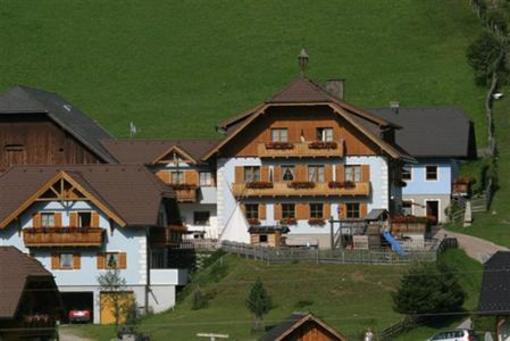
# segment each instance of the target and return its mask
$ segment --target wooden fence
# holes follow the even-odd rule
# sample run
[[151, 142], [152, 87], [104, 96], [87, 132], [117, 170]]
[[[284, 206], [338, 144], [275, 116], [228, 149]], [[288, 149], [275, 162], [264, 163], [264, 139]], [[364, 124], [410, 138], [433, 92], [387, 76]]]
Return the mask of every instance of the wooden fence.
[[420, 319], [416, 319], [405, 317], [400, 321], [383, 330], [379, 335], [378, 341], [379, 340], [383, 341], [388, 340], [392, 340], [396, 336], [410, 329], [415, 327], [421, 323]]

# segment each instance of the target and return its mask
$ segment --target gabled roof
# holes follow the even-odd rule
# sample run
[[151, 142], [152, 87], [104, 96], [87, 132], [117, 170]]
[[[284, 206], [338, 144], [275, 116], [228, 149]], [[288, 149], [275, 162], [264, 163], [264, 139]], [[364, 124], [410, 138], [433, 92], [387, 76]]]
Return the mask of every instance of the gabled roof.
[[485, 264], [479, 302], [479, 311], [481, 314], [492, 315], [503, 314], [507, 315], [510, 314], [510, 251], [497, 251]]
[[286, 338], [295, 330], [304, 324], [308, 322], [312, 322], [317, 324], [328, 331], [330, 333], [337, 338], [333, 340], [347, 340], [347, 338], [334, 329], [329, 326], [323, 321], [310, 314], [298, 313], [294, 313], [288, 317], [288, 318], [277, 325], [268, 331], [261, 339], [261, 341], [272, 341], [293, 340], [293, 338]]
[[7, 226], [19, 213], [24, 211], [52, 182], [63, 177], [74, 185], [89, 198], [91, 197], [93, 203], [110, 216], [121, 226], [156, 226], [158, 222], [158, 216], [162, 198], [166, 197], [170, 198], [174, 197], [173, 191], [156, 178], [152, 173], [143, 166], [107, 165], [81, 165], [77, 166], [45, 166], [12, 167], [0, 177], [0, 228]]
[[200, 163], [205, 153], [221, 141], [216, 139], [164, 140], [119, 139], [108, 139], [101, 141], [103, 145], [120, 163], [127, 164], [151, 164], [155, 163], [173, 151], [176, 151], [191, 159], [195, 163]]
[[395, 132], [396, 143], [402, 147], [414, 157], [423, 157], [471, 158], [476, 156], [476, 144], [473, 125], [465, 113], [460, 109], [453, 107], [436, 107], [410, 108], [400, 107], [397, 112], [394, 108], [382, 108], [368, 109], [375, 114], [387, 120], [391, 120], [404, 128]]
[[71, 104], [56, 94], [42, 90], [24, 86], [15, 86], [0, 95], [0, 115], [27, 114], [45, 114], [55, 123], [88, 148], [98, 157], [105, 162], [115, 162], [111, 155], [105, 150], [99, 140], [113, 137], [96, 122]]
[[0, 319], [12, 319], [16, 314], [18, 306], [22, 297], [25, 286], [29, 278], [39, 278], [52, 281], [56, 291], [57, 290], [53, 279], [53, 275], [43, 267], [41, 263], [12, 246], [0, 246]]

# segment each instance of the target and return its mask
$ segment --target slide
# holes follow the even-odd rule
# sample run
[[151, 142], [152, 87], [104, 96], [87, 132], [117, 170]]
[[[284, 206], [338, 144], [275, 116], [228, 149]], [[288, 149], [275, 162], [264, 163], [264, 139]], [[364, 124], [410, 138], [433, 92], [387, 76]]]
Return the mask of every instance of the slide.
[[392, 250], [401, 256], [403, 256], [405, 255], [404, 251], [401, 246], [399, 242], [395, 239], [389, 231], [384, 231], [383, 235], [386, 240], [391, 246]]

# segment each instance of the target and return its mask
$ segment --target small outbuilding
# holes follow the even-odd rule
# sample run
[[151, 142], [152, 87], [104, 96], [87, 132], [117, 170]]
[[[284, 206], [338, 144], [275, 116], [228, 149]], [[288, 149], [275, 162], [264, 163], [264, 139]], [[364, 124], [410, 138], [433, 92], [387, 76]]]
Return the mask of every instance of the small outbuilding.
[[311, 314], [301, 313], [294, 313], [285, 320], [278, 324], [267, 332], [261, 339], [261, 341], [333, 341], [347, 341], [346, 337], [324, 322]]

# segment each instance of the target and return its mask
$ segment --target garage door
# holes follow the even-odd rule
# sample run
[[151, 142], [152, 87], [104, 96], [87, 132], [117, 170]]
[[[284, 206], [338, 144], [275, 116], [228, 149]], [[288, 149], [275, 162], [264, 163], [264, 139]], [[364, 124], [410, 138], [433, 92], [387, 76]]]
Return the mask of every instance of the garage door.
[[[133, 292], [112, 293], [108, 292], [101, 292], [100, 295], [100, 320], [101, 324], [111, 324], [115, 322], [116, 311], [118, 311], [119, 319], [119, 323], [124, 323], [126, 319], [126, 315], [129, 307], [133, 305], [135, 301]], [[118, 307], [117, 309], [114, 307]]]

